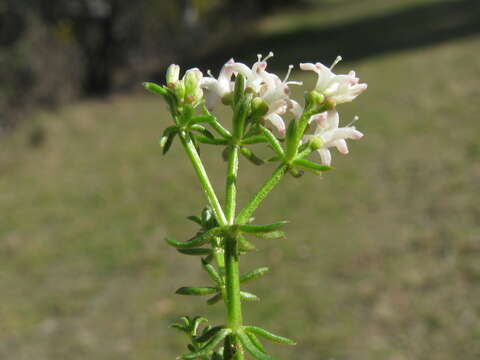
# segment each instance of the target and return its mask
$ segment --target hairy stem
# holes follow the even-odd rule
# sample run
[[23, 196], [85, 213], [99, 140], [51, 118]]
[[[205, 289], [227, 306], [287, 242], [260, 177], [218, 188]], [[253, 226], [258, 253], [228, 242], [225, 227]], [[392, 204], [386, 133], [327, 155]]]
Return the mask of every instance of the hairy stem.
[[261, 203], [275, 186], [279, 183], [288, 168], [288, 164], [281, 164], [274, 172], [271, 176], [263, 185], [250, 201], [240, 212], [237, 217], [235, 222], [238, 224], [243, 224], [248, 221], [248, 220]]

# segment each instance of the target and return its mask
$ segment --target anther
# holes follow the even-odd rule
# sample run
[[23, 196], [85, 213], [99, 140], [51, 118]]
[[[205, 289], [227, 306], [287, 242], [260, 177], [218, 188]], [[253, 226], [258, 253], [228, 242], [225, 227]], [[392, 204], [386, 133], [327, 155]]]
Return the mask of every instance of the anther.
[[359, 117], [358, 116], [354, 116], [353, 120], [346, 126], [348, 127], [352, 125], [359, 120]]
[[337, 56], [335, 60], [332, 64], [329, 69], [332, 70], [341, 60], [342, 62], [342, 58], [341, 56]]
[[286, 75], [283, 81], [283, 83], [287, 83], [286, 82], [288, 79], [290, 75], [292, 70], [294, 67], [294, 65], [290, 64], [288, 68], [287, 74]]

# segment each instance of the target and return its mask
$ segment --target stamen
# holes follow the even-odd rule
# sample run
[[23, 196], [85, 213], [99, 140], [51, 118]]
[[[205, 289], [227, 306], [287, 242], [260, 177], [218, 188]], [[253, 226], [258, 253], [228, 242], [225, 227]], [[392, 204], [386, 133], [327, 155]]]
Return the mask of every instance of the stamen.
[[358, 116], [354, 116], [353, 120], [346, 126], [349, 127], [359, 120], [359, 117]]
[[290, 75], [292, 70], [294, 67], [294, 65], [290, 64], [288, 68], [287, 74], [286, 75], [283, 81], [283, 83], [287, 83], [286, 82], [288, 79]]
[[268, 60], [269, 59], [274, 56], [273, 52], [271, 50], [268, 55], [262, 60], [264, 62]]
[[287, 85], [295, 85], [302, 86], [303, 84], [303, 82], [301, 81], [289, 81], [284, 83]]
[[262, 57], [262, 54], [257, 54], [257, 58], [258, 60], [256, 61], [261, 62], [262, 60], [261, 61]]
[[207, 70], [207, 75], [208, 75], [213, 78], [214, 78], [214, 77], [210, 69]]
[[332, 64], [329, 69], [332, 70], [341, 60], [342, 62], [342, 58], [341, 56], [337, 56], [335, 60]]

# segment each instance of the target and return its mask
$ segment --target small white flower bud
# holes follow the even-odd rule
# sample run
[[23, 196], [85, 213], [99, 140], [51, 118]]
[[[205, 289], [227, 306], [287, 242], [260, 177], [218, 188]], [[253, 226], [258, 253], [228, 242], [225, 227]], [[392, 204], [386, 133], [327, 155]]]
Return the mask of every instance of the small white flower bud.
[[179, 65], [173, 64], [171, 64], [168, 68], [167, 70], [166, 77], [167, 86], [171, 87], [175, 85], [179, 80], [180, 69]]

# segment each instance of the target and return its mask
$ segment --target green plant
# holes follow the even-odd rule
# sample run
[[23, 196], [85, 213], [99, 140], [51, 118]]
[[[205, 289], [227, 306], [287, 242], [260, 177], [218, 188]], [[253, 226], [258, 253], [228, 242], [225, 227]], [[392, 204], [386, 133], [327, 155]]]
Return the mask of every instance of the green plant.
[[[226, 303], [227, 320], [225, 325], [199, 327], [208, 320], [202, 317], [182, 317], [182, 322], [171, 325], [190, 336], [189, 353], [183, 355], [182, 359], [240, 360], [244, 358], [244, 350], [258, 360], [275, 359], [267, 354], [259, 338], [286, 344], [296, 344], [293, 340], [273, 334], [259, 327], [244, 325], [242, 318], [242, 301], [257, 300], [257, 296], [241, 290], [241, 283], [261, 277], [269, 270], [265, 266], [240, 275], [239, 257], [256, 248], [250, 238], [281, 238], [285, 236], [281, 228], [287, 221], [281, 221], [266, 225], [254, 224], [252, 216], [260, 204], [287, 173], [300, 178], [305, 170], [318, 174], [330, 169], [331, 160], [330, 147], [336, 147], [341, 153], [349, 153], [345, 139], [359, 139], [364, 135], [351, 126], [339, 127], [338, 104], [351, 101], [366, 89], [366, 84], [361, 84], [353, 71], [345, 75], [336, 75], [331, 71], [340, 58], [329, 68], [321, 64], [300, 63], [300, 69], [313, 71], [319, 76], [314, 90], [306, 92], [304, 107], [289, 97], [289, 85], [303, 85], [288, 79], [292, 66], [283, 82], [275, 74], [266, 72], [267, 60], [272, 54], [263, 59], [259, 56], [252, 68], [230, 59], [223, 67], [217, 79], [212, 76], [206, 77], [196, 68], [188, 70], [180, 80], [180, 67], [171, 64], [167, 72], [167, 85], [144, 84], [149, 91], [162, 96], [168, 105], [174, 124], [166, 128], [160, 140], [163, 153], [167, 153], [174, 139], [178, 137], [197, 174], [200, 184], [208, 200], [208, 205], [199, 216], [189, 216], [188, 219], [198, 224], [199, 230], [192, 238], [183, 242], [166, 238], [167, 243], [183, 254], [201, 256], [201, 265], [213, 281], [213, 285], [205, 287], [180, 287], [176, 294], [196, 296], [210, 295], [207, 304], [214, 304], [222, 300]], [[237, 213], [236, 204], [238, 162], [240, 154], [257, 166], [269, 162], [278, 163], [277, 167], [243, 209]], [[199, 154], [200, 145], [211, 145], [223, 147], [223, 156], [227, 163], [225, 202], [222, 206], [210, 181]], [[233, 109], [230, 131], [210, 112], [218, 100]], [[273, 156], [265, 162], [250, 149], [250, 145], [264, 143], [273, 151]], [[306, 158], [314, 150], [321, 155], [321, 165]], [[290, 111], [292, 118], [286, 128], [284, 118]], [[313, 123], [317, 126], [312, 134], [307, 134]]]

